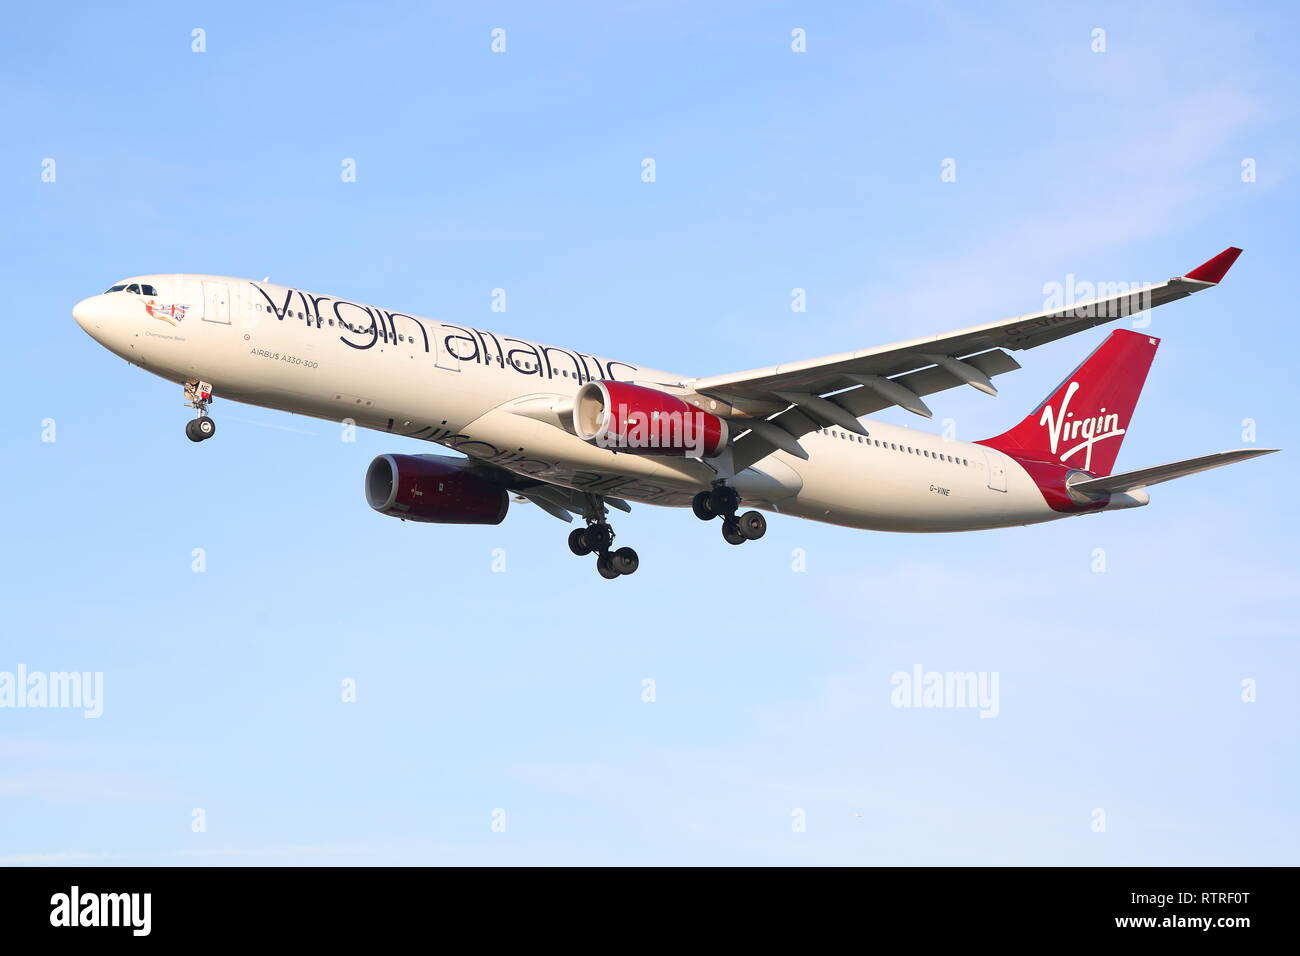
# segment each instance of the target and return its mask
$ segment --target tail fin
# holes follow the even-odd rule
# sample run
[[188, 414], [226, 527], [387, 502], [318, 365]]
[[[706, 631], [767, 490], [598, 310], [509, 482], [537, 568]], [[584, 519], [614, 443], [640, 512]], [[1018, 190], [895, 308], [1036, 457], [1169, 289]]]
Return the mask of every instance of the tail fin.
[[1018, 459], [1057, 462], [1103, 476], [1110, 475], [1160, 340], [1131, 330], [1115, 330], [1053, 393], [1019, 424], [1001, 435], [979, 442]]

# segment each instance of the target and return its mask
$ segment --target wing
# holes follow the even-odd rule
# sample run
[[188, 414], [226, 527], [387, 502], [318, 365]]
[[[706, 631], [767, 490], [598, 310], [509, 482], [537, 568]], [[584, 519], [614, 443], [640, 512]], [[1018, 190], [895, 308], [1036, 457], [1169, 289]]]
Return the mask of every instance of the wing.
[[587, 518], [601, 518], [600, 503], [625, 512], [631, 512], [631, 507], [625, 500], [605, 495], [595, 495], [536, 480], [526, 486], [515, 489], [516, 496], [535, 504], [547, 513], [564, 521], [571, 522], [574, 514]]
[[547, 513], [566, 522], [572, 522], [574, 516], [597, 518], [602, 515], [601, 504], [626, 512], [631, 512], [631, 506], [622, 499], [605, 495], [596, 495], [550, 483], [532, 476], [525, 476], [492, 463], [471, 459], [466, 460], [465, 468], [490, 478], [499, 483], [518, 498], [531, 502]]
[[831, 424], [863, 434], [858, 417], [895, 405], [929, 418], [932, 414], [920, 396], [966, 384], [992, 395], [997, 393], [990, 379], [1021, 366], [1006, 350], [1028, 349], [1169, 303], [1218, 284], [1242, 251], [1232, 246], [1185, 275], [1135, 290], [1127, 288], [1097, 299], [929, 337], [874, 348], [754, 370], [697, 379], [686, 384], [691, 391], [731, 407], [727, 417], [738, 437], [732, 441], [733, 467], [738, 471], [780, 449], [803, 458], [809, 457], [797, 441], [801, 435]]

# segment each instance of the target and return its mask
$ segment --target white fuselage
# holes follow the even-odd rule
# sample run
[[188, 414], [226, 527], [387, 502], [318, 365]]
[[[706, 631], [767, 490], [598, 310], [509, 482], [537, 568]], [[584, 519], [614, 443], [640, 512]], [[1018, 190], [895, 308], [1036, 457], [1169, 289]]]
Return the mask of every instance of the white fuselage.
[[[198, 380], [212, 383], [215, 396], [434, 442], [518, 473], [563, 486], [638, 502], [682, 507], [720, 475], [712, 464], [698, 459], [639, 456], [592, 446], [547, 417], [549, 407], [563, 408], [586, 380], [609, 379], [677, 389], [685, 382], [680, 375], [429, 318], [419, 317], [262, 282], [220, 276], [165, 274], [122, 280], [155, 290], [154, 296], [124, 291], [93, 297], [78, 305], [77, 320], [98, 342], [134, 364], [176, 383]], [[832, 427], [802, 437], [809, 461], [778, 451], [728, 479], [749, 506], [849, 527], [906, 532], [958, 531], [1028, 524], [1066, 516], [1049, 508], [1031, 477], [1011, 458], [986, 446], [953, 440], [878, 421], [864, 420], [868, 438]]]

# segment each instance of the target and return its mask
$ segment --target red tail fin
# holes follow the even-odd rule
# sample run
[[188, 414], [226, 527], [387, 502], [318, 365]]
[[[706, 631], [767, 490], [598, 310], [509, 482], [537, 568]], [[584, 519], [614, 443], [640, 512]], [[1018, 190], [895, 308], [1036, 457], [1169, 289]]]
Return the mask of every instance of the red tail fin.
[[1130, 330], [1115, 330], [1046, 400], [1018, 425], [1001, 435], [979, 442], [1016, 458], [1060, 463], [1103, 476], [1110, 474], [1160, 340]]

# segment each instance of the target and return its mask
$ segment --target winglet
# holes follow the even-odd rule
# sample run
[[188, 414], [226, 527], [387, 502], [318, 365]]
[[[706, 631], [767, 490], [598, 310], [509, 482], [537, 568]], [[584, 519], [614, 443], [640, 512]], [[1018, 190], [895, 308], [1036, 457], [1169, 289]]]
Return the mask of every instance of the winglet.
[[1230, 247], [1185, 275], [1184, 278], [1215, 284], [1219, 283], [1243, 251], [1239, 248]]

